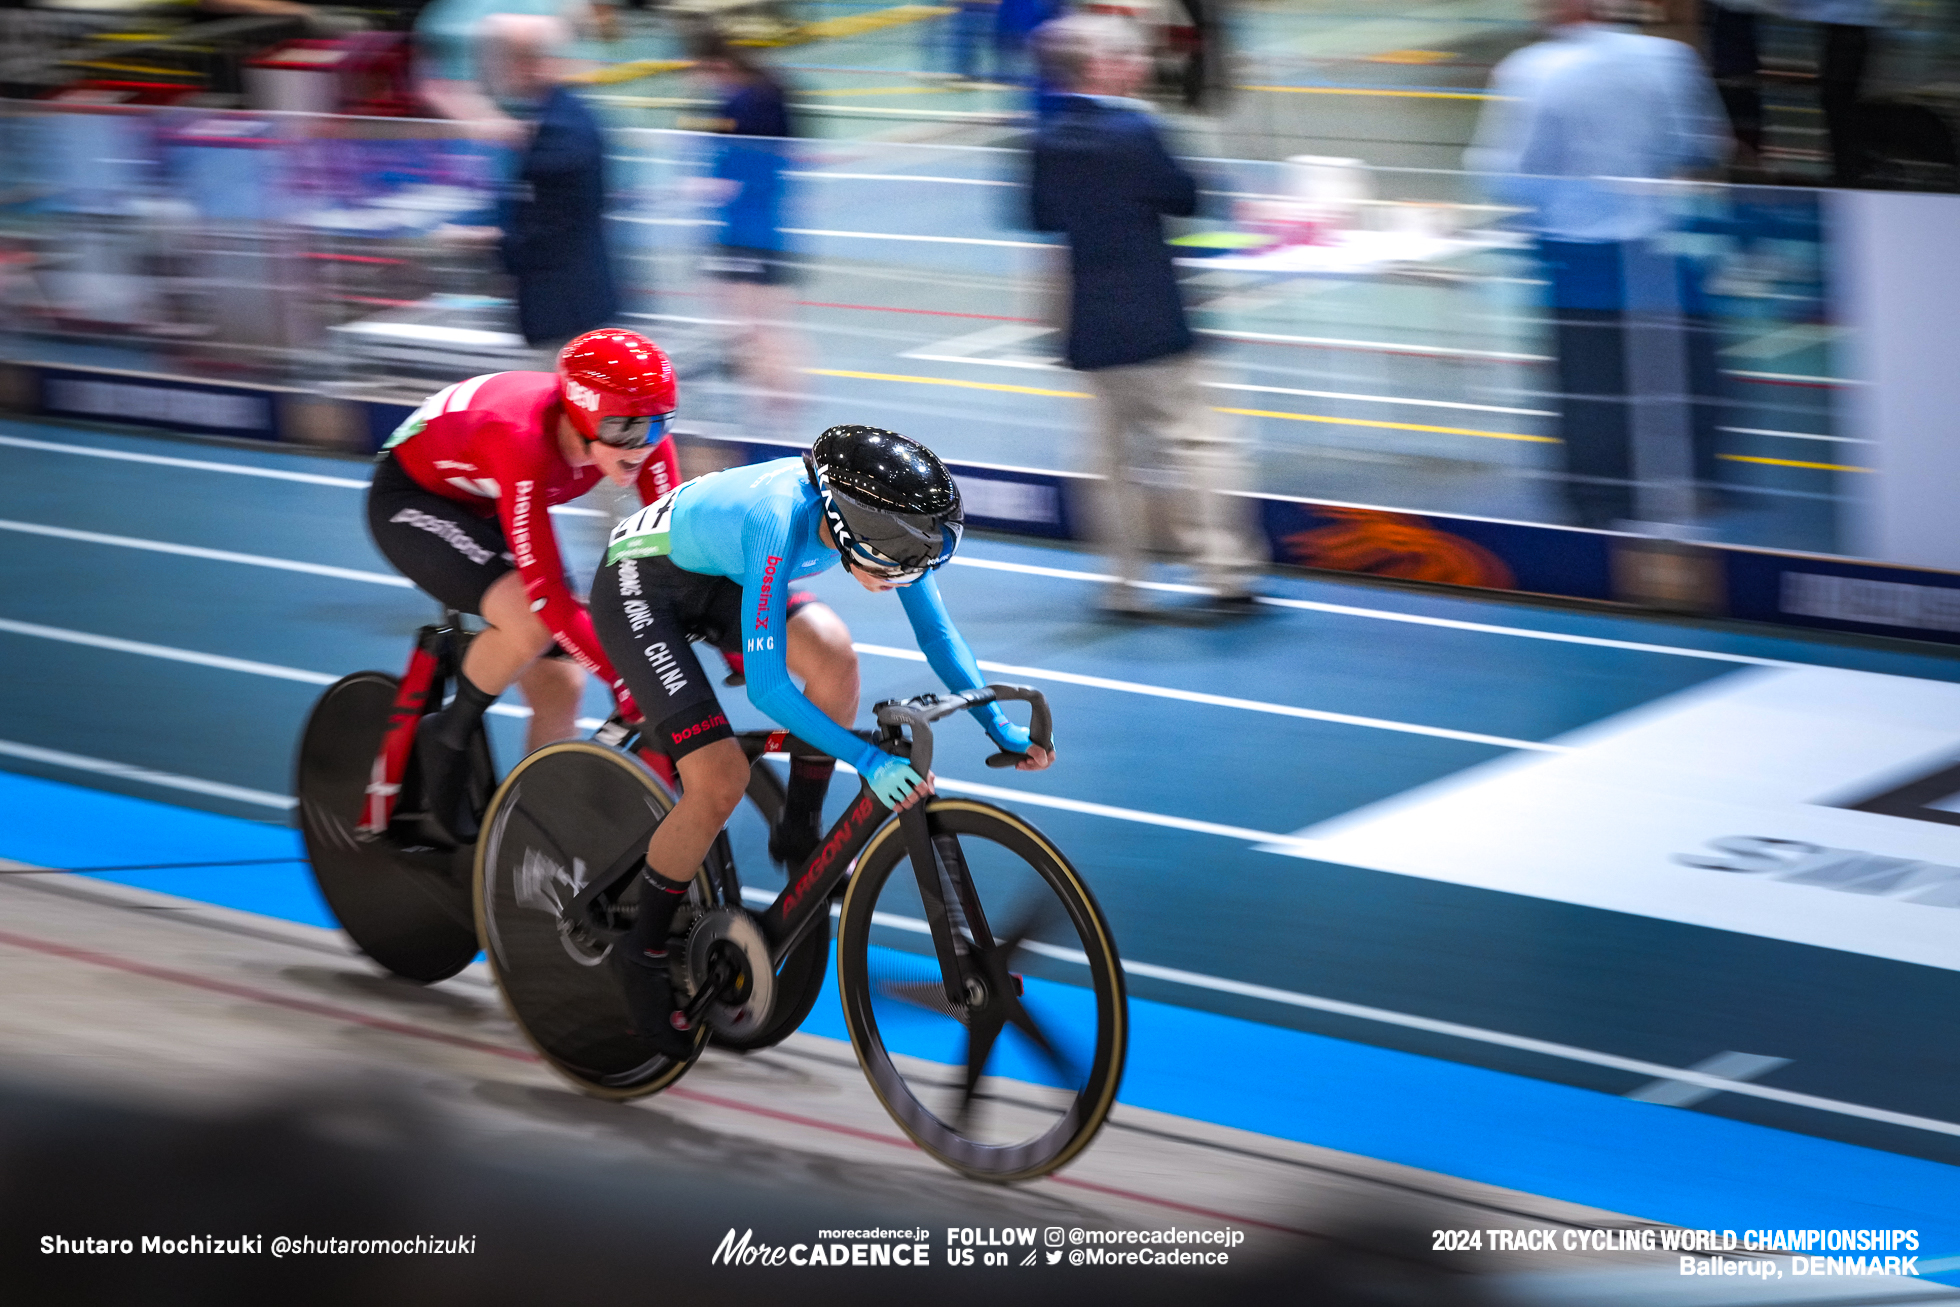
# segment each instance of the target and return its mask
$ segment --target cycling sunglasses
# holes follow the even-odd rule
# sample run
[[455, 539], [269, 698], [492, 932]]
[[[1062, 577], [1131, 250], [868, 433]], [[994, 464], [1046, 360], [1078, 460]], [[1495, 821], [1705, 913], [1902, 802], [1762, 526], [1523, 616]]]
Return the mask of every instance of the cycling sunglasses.
[[942, 548], [937, 556], [922, 562], [907, 564], [891, 559], [862, 539], [852, 538], [850, 551], [852, 567], [896, 586], [908, 585], [924, 577], [951, 557], [961, 537], [961, 523], [949, 522], [941, 525]]
[[660, 415], [615, 415], [601, 418], [597, 425], [596, 440], [610, 447], [623, 450], [635, 450], [658, 442], [666, 436], [672, 417], [672, 413]]
[[909, 585], [924, 577], [932, 569], [928, 567], [900, 567], [877, 564], [866, 561], [861, 554], [853, 553], [852, 566], [859, 571], [895, 586]]

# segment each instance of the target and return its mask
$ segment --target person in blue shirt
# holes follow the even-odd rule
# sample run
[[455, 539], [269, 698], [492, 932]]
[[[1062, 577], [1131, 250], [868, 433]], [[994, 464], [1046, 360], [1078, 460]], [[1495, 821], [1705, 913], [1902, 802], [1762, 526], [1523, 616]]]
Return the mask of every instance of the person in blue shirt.
[[741, 325], [728, 350], [728, 361], [760, 398], [774, 427], [794, 422], [799, 358], [794, 334], [779, 324], [794, 320], [793, 269], [786, 246], [787, 174], [794, 154], [793, 131], [784, 84], [753, 53], [709, 29], [696, 34], [689, 46], [698, 70], [711, 80], [720, 99], [714, 117], [694, 123], [716, 133], [709, 173], [699, 184], [718, 206], [719, 234], [703, 261], [703, 269], [720, 282], [727, 315]]
[[[1673, 226], [1680, 190], [1666, 183], [1725, 160], [1731, 143], [1727, 120], [1714, 84], [1690, 46], [1632, 31], [1633, 0], [1548, 0], [1548, 38], [1509, 55], [1497, 67], [1466, 163], [1497, 199], [1528, 210], [1518, 223], [1532, 231], [1548, 278], [1556, 344], [1564, 498], [1577, 525], [1601, 529], [1632, 521], [1684, 521], [1696, 512], [1692, 490], [1711, 505], [1721, 496], [1714, 451], [1720, 407], [1714, 336], [1695, 262], [1678, 256], [1662, 240]], [[1686, 361], [1686, 395], [1652, 394], [1653, 359], [1672, 354]], [[1636, 467], [1686, 469], [1688, 478], [1651, 472], [1637, 481]]]
[[[848, 630], [835, 612], [792, 586], [839, 563], [870, 592], [895, 590], [931, 667], [955, 692], [983, 685], [975, 660], [947, 613], [931, 573], [953, 556], [963, 524], [957, 484], [933, 452], [896, 433], [861, 425], [825, 430], [808, 455], [731, 468], [687, 482], [616, 526], [594, 583], [589, 608], [601, 643], [646, 718], [642, 747], [664, 750], [675, 761], [682, 796], [648, 841], [638, 917], [615, 954], [637, 1032], [665, 1053], [683, 1057], [692, 1040], [670, 1024], [674, 1011], [666, 954], [673, 917], [715, 838], [746, 792], [750, 765], [691, 646], [696, 638], [743, 655], [750, 703], [825, 756], [794, 757], [783, 816], [770, 841], [771, 856], [794, 868], [818, 845], [822, 798], [837, 758], [850, 763], [887, 807], [903, 809], [931, 792], [931, 778], [850, 732], [858, 710], [859, 674]], [[972, 711], [992, 740], [1024, 770], [1045, 769], [1054, 758], [991, 703]]]

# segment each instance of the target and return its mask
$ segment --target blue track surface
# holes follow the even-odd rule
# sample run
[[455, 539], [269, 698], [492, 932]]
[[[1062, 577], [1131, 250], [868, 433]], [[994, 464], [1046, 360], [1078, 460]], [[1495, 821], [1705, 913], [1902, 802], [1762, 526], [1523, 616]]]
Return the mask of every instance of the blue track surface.
[[[1949, 1166], [1141, 999], [1132, 1003], [1133, 1039], [1122, 1102], [1692, 1228], [1916, 1228], [1929, 1257], [1960, 1246], [1960, 1173]], [[302, 862], [226, 867], [214, 863], [302, 857], [289, 829], [0, 773], [0, 818], [8, 856], [46, 866], [82, 868], [165, 862], [192, 864], [172, 869], [97, 873], [104, 879], [312, 925], [333, 925]], [[833, 975], [803, 1029], [848, 1040]], [[1031, 1004], [1067, 1005], [1080, 990], [1030, 979]], [[1025, 1057], [1012, 1056], [995, 1071], [1031, 1079], [1038, 1074]], [[943, 1058], [945, 1052], [923, 1038], [897, 1051]]]
[[[937, 765], [948, 782], [987, 785], [1067, 852], [1099, 896], [1131, 972], [1137, 1024], [1128, 1101], [1691, 1226], [1904, 1225], [1947, 1231], [1924, 1255], [1960, 1254], [1952, 1133], [1731, 1092], [1676, 1109], [1624, 1099], [1654, 1077], [1610, 1058], [1682, 1069], [1729, 1049], [1788, 1058], [1762, 1085], [1862, 1108], [1949, 1121], [1960, 1051], [1935, 1036], [1960, 1008], [1960, 971], [1672, 919], [1269, 851], [1265, 840], [1486, 767], [1694, 692], [1719, 695], [1757, 670], [1697, 653], [1881, 674], [1888, 684], [1933, 687], [1960, 681], [1960, 661], [1929, 651], [1301, 577], [1272, 578], [1270, 592], [1304, 604], [1234, 626], [1112, 626], [1090, 618], [1096, 560], [1066, 550], [975, 538], [942, 579], [949, 607], [991, 676], [1040, 685], [1056, 709], [1061, 761], [1041, 775], [988, 773], [978, 729], [949, 722]], [[10, 422], [9, 435], [112, 454], [220, 465], [179, 466], [0, 444], [0, 768], [0, 857], [62, 867], [193, 865], [103, 874], [124, 882], [311, 924], [329, 924], [284, 821], [297, 728], [325, 682], [361, 667], [398, 668], [432, 605], [397, 583], [359, 529], [361, 463]], [[831, 576], [815, 585], [861, 642], [865, 701], [933, 688], [896, 605]], [[560, 517], [575, 573], [595, 557], [603, 519]], [[753, 821], [733, 831], [747, 883], [776, 886]], [[518, 755], [520, 722], [493, 716], [493, 743], [506, 765]], [[1517, 1039], [1598, 1052], [1606, 1061], [1533, 1052]], [[1402, 1024], [1327, 1009], [1330, 1002], [1408, 1015]], [[1438, 1021], [1497, 1033], [1512, 1043], [1437, 1033]], [[724, 700], [737, 727], [762, 724], [738, 694]], [[313, 476], [313, 482], [239, 475], [226, 466]], [[840, 1034], [832, 1001], [811, 1028]], [[1820, 912], [1850, 900], [1814, 890]], [[1890, 1202], [1911, 1218], [1870, 1214]]]

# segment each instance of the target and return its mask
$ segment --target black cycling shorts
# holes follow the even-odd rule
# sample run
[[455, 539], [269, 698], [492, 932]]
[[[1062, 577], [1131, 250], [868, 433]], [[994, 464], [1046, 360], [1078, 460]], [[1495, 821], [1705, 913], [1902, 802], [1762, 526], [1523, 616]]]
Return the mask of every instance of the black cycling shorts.
[[[660, 749], [677, 759], [708, 744], [734, 735], [690, 642], [705, 641], [727, 654], [742, 651], [742, 588], [731, 578], [687, 572], [662, 555], [601, 566], [594, 580], [589, 608], [594, 628], [605, 651], [648, 723], [642, 746]], [[805, 592], [791, 591], [786, 604], [790, 617], [815, 598]]]
[[492, 583], [516, 566], [498, 518], [477, 516], [465, 505], [429, 491], [414, 481], [389, 453], [378, 459], [367, 499], [368, 525], [377, 547], [397, 570], [448, 608], [480, 616], [482, 597]]

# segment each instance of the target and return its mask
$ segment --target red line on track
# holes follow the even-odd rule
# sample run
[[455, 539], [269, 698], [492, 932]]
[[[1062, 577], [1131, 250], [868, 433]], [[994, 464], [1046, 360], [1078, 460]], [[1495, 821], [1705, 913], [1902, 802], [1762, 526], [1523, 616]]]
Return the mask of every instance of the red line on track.
[[[6, 945], [215, 993], [531, 1064], [544, 1061], [532, 1052], [372, 1016], [335, 1005], [291, 997], [59, 943], [0, 931], [0, 945]], [[826, 1132], [907, 1149], [918, 1147], [910, 1140], [678, 1087], [667, 1090], [666, 1095]], [[1052, 1182], [1157, 1207], [1295, 1235], [1318, 1237], [1306, 1231], [1064, 1176], [1050, 1176]]]
[[53, 942], [0, 932], [0, 944], [6, 944], [141, 976], [373, 1028], [520, 1061], [536, 1062], [540, 1059], [533, 1053], [376, 1017], [328, 1004], [294, 998]]
[[1024, 323], [1038, 323], [1042, 320], [1032, 318], [899, 307], [804, 301], [796, 301], [799, 306], [923, 315]]
[[705, 1104], [761, 1116], [785, 1122], [823, 1130], [865, 1140], [916, 1151], [917, 1145], [908, 1139], [841, 1125], [775, 1109], [764, 1108], [684, 1088], [674, 1088], [665, 1092], [670, 1095]]
[[1049, 1177], [1055, 1183], [1149, 1204], [1190, 1214], [1311, 1238], [1325, 1238], [1314, 1232], [1281, 1225], [1165, 1199], [1152, 1197], [1067, 1176], [1058, 1175]]

